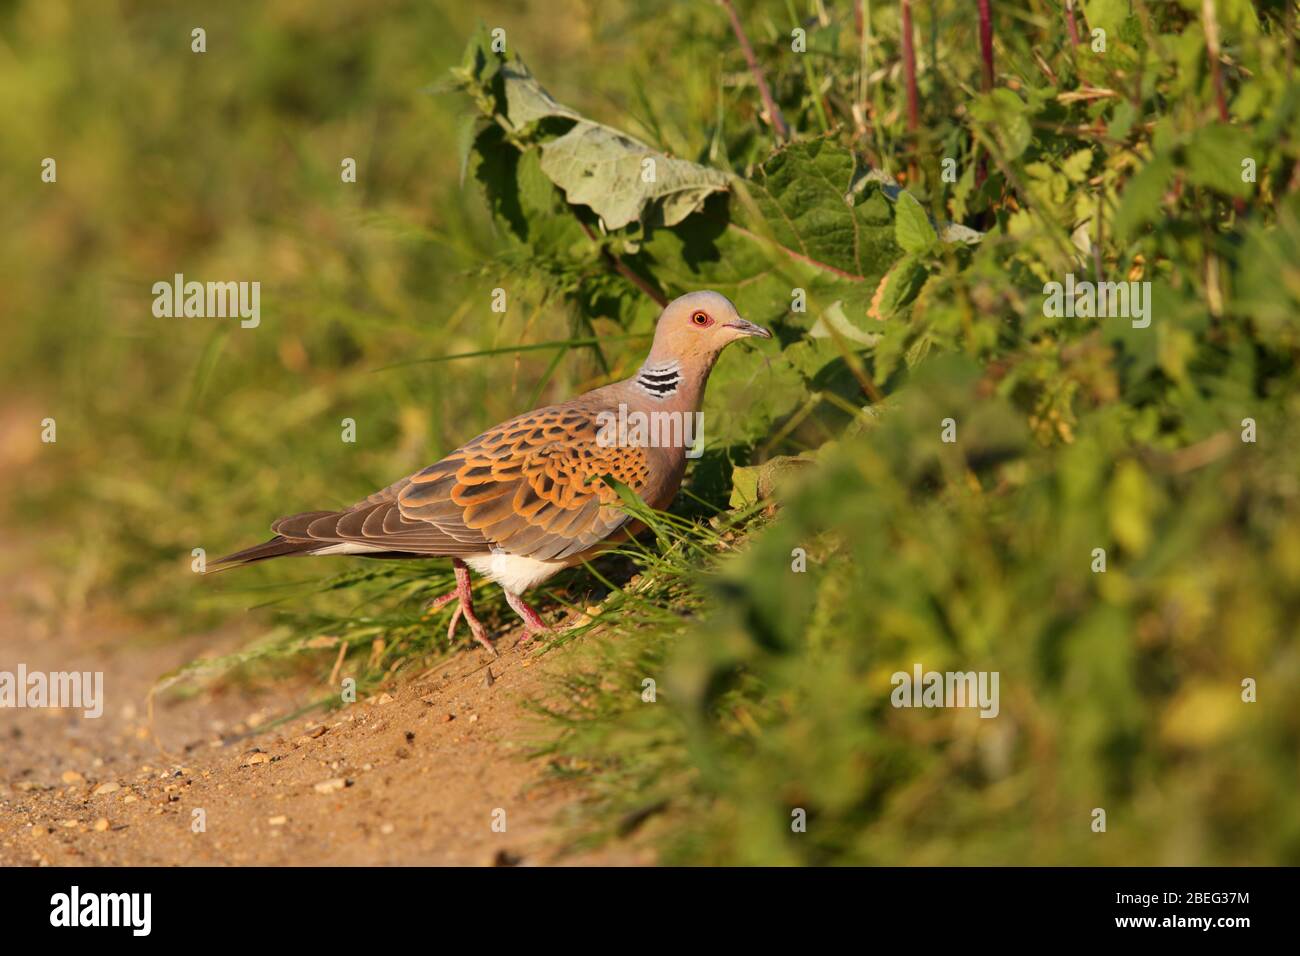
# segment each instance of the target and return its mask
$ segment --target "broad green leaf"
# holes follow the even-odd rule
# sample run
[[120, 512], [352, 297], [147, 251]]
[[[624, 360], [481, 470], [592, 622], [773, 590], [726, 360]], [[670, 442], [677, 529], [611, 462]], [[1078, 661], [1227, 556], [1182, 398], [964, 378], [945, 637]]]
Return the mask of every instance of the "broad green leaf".
[[917, 255], [922, 255], [931, 251], [938, 241], [938, 237], [925, 210], [916, 198], [905, 192], [900, 195], [896, 205], [895, 238], [899, 246], [906, 252]]
[[887, 319], [912, 302], [919, 293], [929, 275], [925, 267], [916, 257], [909, 256], [900, 260], [882, 279], [878, 285], [867, 313], [868, 318], [880, 321]]
[[[589, 206], [610, 231], [651, 219], [671, 227], [702, 207], [709, 195], [727, 190], [728, 176], [719, 170], [662, 154], [622, 131], [591, 121], [554, 99], [536, 80], [521, 59], [505, 61], [472, 45], [465, 58], [468, 64], [499, 63], [494, 74], [481, 65], [463, 69], [458, 76], [484, 110], [501, 110], [483, 77], [499, 81], [504, 91], [504, 114], [497, 114], [518, 142], [540, 142], [542, 170], [564, 193], [570, 203]], [[572, 125], [556, 139], [537, 128], [545, 119]]]
[[740, 466], [733, 469], [732, 474], [732, 489], [729, 506], [733, 508], [745, 507], [758, 501], [758, 490], [759, 466]]
[[850, 321], [845, 314], [842, 301], [836, 300], [825, 309], [812, 329], [807, 333], [814, 339], [831, 339], [837, 335], [857, 345], [873, 345], [879, 338], [879, 333], [867, 333]]
[[563, 191], [570, 203], [589, 206], [611, 231], [648, 218], [652, 204], [659, 206], [663, 224], [672, 226], [700, 208], [710, 194], [727, 190], [726, 173], [685, 160], [669, 157], [624, 133], [591, 121], [555, 100], [535, 79], [520, 60], [503, 64], [499, 72], [504, 84], [507, 121], [517, 133], [523, 133], [543, 119], [573, 121], [570, 129], [558, 138], [541, 142], [541, 170]]
[[773, 423], [794, 411], [806, 398], [807, 392], [800, 374], [769, 345], [730, 349], [719, 361], [711, 374], [703, 408], [704, 438], [706, 447], [726, 446], [766, 440], [772, 436]]
[[869, 182], [859, 191], [849, 193], [855, 181], [856, 162], [850, 150], [824, 139], [793, 144], [775, 153], [757, 171], [749, 189], [769, 234], [782, 246], [817, 267], [852, 280], [877, 280], [902, 253], [894, 237], [893, 212], [879, 182]]
[[607, 229], [616, 230], [644, 218], [649, 204], [658, 202], [664, 225], [673, 226], [701, 208], [708, 195], [727, 189], [726, 174], [682, 159], [667, 157], [621, 132], [582, 120], [564, 135], [542, 145], [542, 169], [565, 194], [569, 202], [589, 206], [603, 221]]
[[502, 64], [499, 72], [504, 84], [507, 118], [516, 131], [521, 131], [530, 125], [544, 118], [555, 117], [576, 120], [582, 119], [579, 114], [557, 102], [534, 78], [522, 61], [516, 60]]

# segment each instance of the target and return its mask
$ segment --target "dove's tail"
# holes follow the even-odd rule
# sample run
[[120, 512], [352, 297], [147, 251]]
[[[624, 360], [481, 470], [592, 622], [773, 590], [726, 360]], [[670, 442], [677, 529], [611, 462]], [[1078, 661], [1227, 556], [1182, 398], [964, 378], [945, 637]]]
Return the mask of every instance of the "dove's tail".
[[263, 543], [228, 555], [207, 564], [206, 573], [211, 573], [278, 557], [310, 554], [321, 547], [321, 542], [312, 540], [293, 540], [278, 535]]

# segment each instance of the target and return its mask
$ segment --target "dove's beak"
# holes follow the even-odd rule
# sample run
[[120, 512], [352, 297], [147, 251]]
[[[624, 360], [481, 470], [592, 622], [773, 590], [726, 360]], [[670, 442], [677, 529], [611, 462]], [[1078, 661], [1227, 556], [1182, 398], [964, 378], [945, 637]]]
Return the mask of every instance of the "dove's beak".
[[768, 329], [743, 319], [739, 319], [733, 322], [727, 323], [727, 327], [737, 330], [738, 334], [742, 336], [751, 336], [769, 339], [773, 336]]

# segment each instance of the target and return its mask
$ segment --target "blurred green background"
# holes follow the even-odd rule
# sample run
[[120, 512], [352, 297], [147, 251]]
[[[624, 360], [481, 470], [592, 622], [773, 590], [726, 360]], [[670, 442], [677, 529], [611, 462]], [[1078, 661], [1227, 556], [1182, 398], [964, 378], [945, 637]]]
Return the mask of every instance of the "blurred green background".
[[[550, 355], [385, 370], [397, 362], [550, 337], [567, 328], [563, 314], [512, 286], [518, 304], [502, 317], [487, 307], [499, 277], [480, 275], [495, 245], [481, 199], [460, 186], [456, 144], [463, 107], [452, 95], [424, 93], [458, 58], [479, 14], [450, 4], [6, 4], [0, 10], [6, 49], [0, 91], [6, 115], [3, 284], [5, 401], [15, 415], [56, 418], [59, 441], [35, 457], [9, 508], [57, 547], [73, 603], [107, 593], [133, 604], [192, 608], [212, 586], [171, 572], [188, 566], [191, 547], [206, 547], [210, 558], [262, 537], [277, 511], [346, 505], [519, 410]], [[178, 271], [195, 280], [261, 281], [262, 327], [242, 330], [233, 319], [155, 319], [150, 288]], [[540, 39], [538, 57], [574, 64], [597, 20], [578, 4], [568, 13], [573, 31], [544, 29], [549, 13], [505, 7], [500, 13]], [[592, 372], [577, 362], [554, 378], [554, 395], [566, 394]], [[50, 482], [78, 501], [74, 512], [49, 521]], [[46, 156], [57, 159], [58, 184], [41, 183], [38, 164]], [[208, 53], [191, 53], [190, 30], [205, 27]], [[343, 157], [357, 160], [358, 183], [339, 180]], [[344, 417], [357, 420], [356, 444], [339, 440]], [[575, 89], [600, 68], [568, 70]]]
[[[778, 142], [722, 5], [686, 3], [281, 3], [0, 3], [0, 294], [6, 535], [32, 549], [7, 561], [56, 569], [58, 614], [106, 605], [140, 617], [160, 636], [198, 632], [255, 603], [284, 602], [259, 619], [261, 646], [285, 654], [323, 630], [361, 646], [385, 636], [389, 662], [447, 646], [418, 607], [446, 573], [436, 565], [343, 571], [278, 561], [214, 582], [189, 573], [193, 547], [214, 556], [262, 539], [273, 516], [349, 504], [539, 400], [563, 398], [634, 369], [657, 305], [609, 264], [616, 255], [658, 294], [718, 286], [779, 333], [763, 351], [728, 354], [706, 412], [722, 423], [684, 501], [641, 562], [641, 588], [612, 594], [623, 623], [584, 632], [547, 759], [591, 793], [573, 827], [593, 840], [636, 832], [672, 861], [739, 863], [1300, 863], [1300, 653], [1300, 406], [1296, 386], [1300, 235], [1294, 6], [1218, 0], [1211, 32], [1197, 3], [1081, 3], [1075, 45], [1059, 3], [994, 4], [995, 81], [983, 91], [975, 4], [951, 2], [913, 8], [919, 125], [909, 123], [900, 3], [740, 2], [736, 6], [797, 145], [769, 161]], [[556, 131], [540, 126], [500, 136], [506, 104], [492, 77], [452, 75], [480, 24], [505, 27], [510, 45], [557, 100], [660, 151], [729, 172], [742, 186], [672, 230], [646, 219], [606, 235], [529, 166]], [[804, 201], [821, 217], [876, 215], [874, 186], [837, 205], [864, 168], [882, 169], [935, 217], [982, 231], [977, 247], [935, 242], [910, 250], [885, 202], [879, 258], [829, 277], [783, 257], [796, 243], [775, 227], [775, 253], [755, 254], [735, 227]], [[1154, 324], [1051, 318], [1041, 306], [1044, 282], [1098, 273], [1153, 282]], [[1001, 715], [891, 709], [891, 672], [925, 669], [1000, 671]], [[190, 280], [260, 281], [262, 320], [154, 318], [152, 285], [180, 271]], [[752, 468], [801, 452], [818, 463], [789, 483]], [[563, 348], [424, 361], [553, 341]], [[577, 570], [558, 596], [605, 587]], [[798, 171], [786, 194], [775, 185], [778, 162]], [[939, 442], [941, 420], [958, 419], [958, 443]], [[794, 286], [812, 294], [806, 314], [790, 309]], [[44, 418], [57, 420], [57, 444], [38, 443]], [[43, 158], [57, 160], [57, 184], [40, 181]], [[356, 159], [358, 182], [340, 182], [343, 158]], [[648, 674], [661, 686], [653, 707], [641, 698]], [[207, 53], [190, 52], [194, 27], [206, 29]], [[1241, 701], [1244, 678], [1258, 681], [1258, 703]], [[505, 315], [490, 310], [496, 287], [510, 294]], [[808, 52], [791, 56], [793, 29], [805, 31]], [[340, 440], [342, 419], [356, 420], [356, 444]], [[1096, 807], [1107, 809], [1107, 833], [1090, 829]], [[1241, 441], [1242, 419], [1256, 421], [1258, 441]]]

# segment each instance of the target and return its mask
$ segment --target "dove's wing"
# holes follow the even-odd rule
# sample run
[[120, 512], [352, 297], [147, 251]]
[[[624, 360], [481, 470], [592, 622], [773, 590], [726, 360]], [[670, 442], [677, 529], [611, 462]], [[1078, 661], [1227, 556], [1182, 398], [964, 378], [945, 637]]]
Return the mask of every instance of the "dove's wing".
[[248, 560], [294, 552], [448, 556], [464, 557], [498, 551], [541, 560], [569, 558], [592, 547], [629, 522], [627, 513], [617, 506], [618, 494], [600, 479], [607, 474], [640, 493], [648, 487], [651, 466], [644, 448], [611, 445], [599, 442], [600, 422], [597, 409], [569, 404], [540, 409], [494, 427], [431, 466], [340, 512], [309, 512], [281, 518], [271, 528], [280, 538], [220, 561]]
[[628, 522], [628, 514], [618, 506], [618, 494], [600, 479], [607, 474], [640, 494], [649, 485], [650, 463], [645, 449], [598, 441], [602, 422], [597, 409], [570, 404], [539, 409], [494, 427], [412, 478], [396, 497], [403, 518], [425, 522], [457, 540], [478, 537], [506, 553], [542, 560], [567, 558], [591, 548]]
[[350, 508], [339, 512], [309, 512], [280, 518], [272, 524], [272, 531], [282, 538], [305, 543], [317, 543], [320, 550], [332, 545], [356, 545], [355, 553], [386, 552], [435, 556], [459, 556], [484, 554], [491, 546], [479, 535], [452, 535], [428, 523], [403, 517], [395, 497], [411, 479], [405, 479]]

